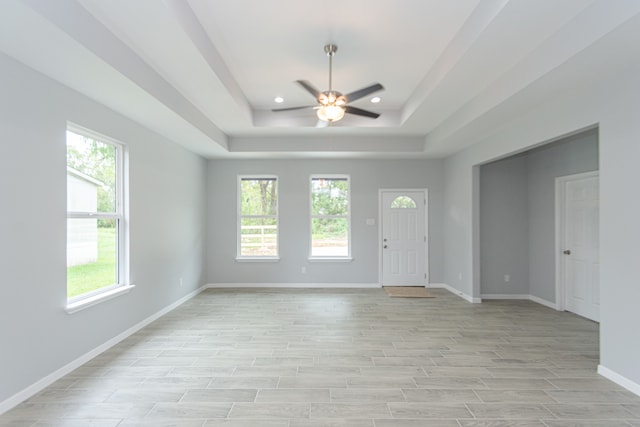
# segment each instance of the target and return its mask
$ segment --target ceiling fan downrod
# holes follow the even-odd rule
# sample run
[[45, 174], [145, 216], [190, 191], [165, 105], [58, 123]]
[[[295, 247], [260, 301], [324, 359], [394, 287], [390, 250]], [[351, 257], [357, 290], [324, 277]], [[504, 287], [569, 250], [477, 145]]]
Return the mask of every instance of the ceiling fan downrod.
[[332, 91], [332, 60], [334, 55], [337, 50], [337, 45], [333, 44], [328, 44], [324, 46], [324, 51], [329, 57], [329, 88], [328, 92], [331, 93]]

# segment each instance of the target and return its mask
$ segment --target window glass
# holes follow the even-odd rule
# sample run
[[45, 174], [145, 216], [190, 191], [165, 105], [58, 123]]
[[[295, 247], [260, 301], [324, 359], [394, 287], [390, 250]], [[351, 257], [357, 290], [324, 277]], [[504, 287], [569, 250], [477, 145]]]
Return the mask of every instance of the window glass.
[[350, 244], [349, 240], [350, 232], [349, 185], [349, 180], [347, 176], [329, 177], [316, 176], [311, 178], [311, 257], [350, 257]]
[[70, 300], [87, 296], [118, 285], [123, 282], [121, 261], [122, 262], [123, 225], [122, 202], [123, 195], [122, 186], [123, 179], [118, 176], [122, 171], [122, 145], [101, 140], [93, 135], [87, 135], [75, 130], [67, 130], [67, 295]]
[[411, 198], [407, 196], [400, 196], [395, 199], [394, 200], [391, 205], [391, 208], [396, 209], [416, 208], [416, 206], [415, 201]]
[[239, 234], [238, 257], [278, 257], [278, 198], [277, 177], [240, 177], [239, 184]]

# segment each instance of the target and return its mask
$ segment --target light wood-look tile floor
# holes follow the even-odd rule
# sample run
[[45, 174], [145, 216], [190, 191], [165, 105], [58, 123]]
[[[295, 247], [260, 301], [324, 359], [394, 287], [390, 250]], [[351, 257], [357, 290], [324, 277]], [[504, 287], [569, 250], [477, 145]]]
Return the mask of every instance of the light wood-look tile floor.
[[432, 290], [434, 299], [389, 298], [383, 290], [221, 289], [204, 292], [0, 417], [0, 426], [149, 426], [304, 427], [319, 426], [386, 427], [432, 426], [437, 427], [505, 426], [548, 427], [587, 426], [595, 427], [640, 426], [640, 398], [596, 374], [598, 359], [598, 325], [575, 315], [555, 311], [529, 301], [492, 301], [473, 305], [443, 290]]

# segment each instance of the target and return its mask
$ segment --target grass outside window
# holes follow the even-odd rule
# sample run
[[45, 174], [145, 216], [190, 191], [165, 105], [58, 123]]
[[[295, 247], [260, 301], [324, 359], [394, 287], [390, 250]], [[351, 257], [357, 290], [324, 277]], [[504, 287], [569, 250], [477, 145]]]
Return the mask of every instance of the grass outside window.
[[98, 236], [97, 243], [97, 260], [86, 264], [71, 266], [67, 268], [67, 297], [71, 298], [109, 286], [113, 285], [117, 283], [117, 235], [115, 227], [105, 227], [97, 226], [97, 232]]

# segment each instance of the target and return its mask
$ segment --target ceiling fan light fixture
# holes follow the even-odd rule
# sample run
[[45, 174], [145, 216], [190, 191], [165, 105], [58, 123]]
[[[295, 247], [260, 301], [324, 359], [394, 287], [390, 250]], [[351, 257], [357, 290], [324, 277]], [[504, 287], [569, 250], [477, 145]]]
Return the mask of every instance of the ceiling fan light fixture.
[[381, 115], [370, 111], [348, 105], [349, 103], [368, 96], [373, 93], [385, 89], [378, 82], [358, 90], [350, 92], [345, 95], [338, 91], [332, 90], [332, 60], [334, 55], [337, 50], [337, 46], [333, 44], [328, 44], [323, 48], [329, 59], [329, 81], [328, 90], [324, 91], [320, 91], [309, 82], [304, 80], [296, 80], [295, 82], [312, 95], [313, 95], [317, 103], [315, 106], [308, 105], [306, 106], [271, 109], [275, 112], [297, 110], [311, 108], [315, 109], [318, 119], [322, 121], [331, 123], [342, 119], [346, 113], [376, 119]]
[[340, 120], [344, 117], [345, 111], [344, 107], [333, 104], [324, 105], [317, 109], [317, 115], [318, 119], [324, 121], [328, 122], [332, 122]]

